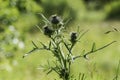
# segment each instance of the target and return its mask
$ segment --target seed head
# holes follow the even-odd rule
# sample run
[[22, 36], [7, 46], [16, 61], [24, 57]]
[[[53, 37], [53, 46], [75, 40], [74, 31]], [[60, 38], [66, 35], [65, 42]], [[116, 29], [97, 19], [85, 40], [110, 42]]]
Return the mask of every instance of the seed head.
[[76, 32], [72, 32], [70, 36], [71, 38], [70, 39], [71, 43], [75, 43], [77, 38], [77, 33]]
[[50, 18], [50, 22], [53, 24], [57, 24], [61, 21], [60, 17], [59, 17], [56, 15], [52, 15]]
[[50, 37], [52, 36], [50, 35], [52, 35], [54, 31], [53, 30], [48, 27], [50, 26], [45, 26], [44, 29], [44, 34]]

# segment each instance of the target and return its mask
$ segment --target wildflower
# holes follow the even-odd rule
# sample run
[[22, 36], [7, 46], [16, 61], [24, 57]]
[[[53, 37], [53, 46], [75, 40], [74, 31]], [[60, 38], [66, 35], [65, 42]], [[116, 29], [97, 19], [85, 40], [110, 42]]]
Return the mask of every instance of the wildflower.
[[77, 38], [77, 33], [76, 32], [72, 32], [70, 37], [72, 37], [70, 39], [71, 43], [75, 43]]
[[59, 17], [56, 15], [52, 15], [50, 18], [50, 20], [52, 24], [56, 24], [60, 23], [61, 20], [60, 17]]
[[54, 31], [47, 26], [45, 26], [44, 29], [44, 34], [50, 37], [52, 36], [50, 35], [52, 35]]

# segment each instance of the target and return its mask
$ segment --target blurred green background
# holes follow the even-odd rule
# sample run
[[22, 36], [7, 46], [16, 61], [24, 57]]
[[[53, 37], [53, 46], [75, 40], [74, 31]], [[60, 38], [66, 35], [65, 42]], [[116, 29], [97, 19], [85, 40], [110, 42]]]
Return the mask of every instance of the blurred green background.
[[[54, 73], [47, 75], [43, 71], [39, 69], [39, 65], [43, 65], [47, 63], [47, 59], [51, 61], [53, 57], [50, 53], [41, 51], [35, 53], [23, 59], [22, 56], [27, 52], [33, 48], [31, 41], [33, 41], [39, 45], [39, 41], [43, 42], [47, 42], [48, 38], [41, 33], [36, 27], [35, 25], [40, 25], [38, 26], [43, 27], [44, 24], [40, 15], [40, 13], [44, 14], [48, 19], [50, 15], [57, 14], [63, 18], [65, 20], [71, 19], [71, 20], [66, 27], [67, 27], [67, 31], [65, 33], [67, 37], [69, 36], [69, 32], [72, 31], [76, 31], [78, 26], [80, 26], [80, 30], [85, 30], [89, 29], [89, 31], [82, 39], [81, 43], [76, 44], [78, 45], [74, 48], [75, 55], [79, 55], [82, 50], [90, 50], [93, 42], [96, 42], [97, 46], [98, 47], [102, 46], [112, 41], [116, 40], [118, 42], [110, 46], [103, 50], [94, 54], [89, 55], [89, 60], [81, 59], [83, 58], [76, 60], [73, 64], [72, 69], [73, 73], [77, 79], [79, 73], [85, 73], [86, 79], [87, 80], [111, 80], [115, 77], [116, 73], [117, 66], [120, 58], [120, 36], [119, 38], [120, 31], [119, 33], [120, 27], [120, 0], [0, 0], [0, 80], [52, 80], [56, 78], [59, 80], [59, 76]], [[112, 31], [108, 34], [103, 34], [107, 31]], [[117, 31], [113, 30], [115, 29], [119, 30]]]

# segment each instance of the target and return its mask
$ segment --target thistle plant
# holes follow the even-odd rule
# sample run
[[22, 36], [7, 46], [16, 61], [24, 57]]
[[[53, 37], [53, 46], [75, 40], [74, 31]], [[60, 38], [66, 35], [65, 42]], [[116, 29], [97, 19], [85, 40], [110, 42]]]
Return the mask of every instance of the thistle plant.
[[[74, 55], [74, 52], [72, 51], [74, 47], [77, 43], [81, 41], [81, 39], [88, 31], [89, 30], [83, 31], [84, 32], [79, 31], [79, 27], [78, 26], [78, 31], [74, 32], [70, 32], [70, 34], [69, 39], [65, 39], [67, 38], [65, 37], [63, 32], [65, 28], [68, 21], [65, 22], [65, 21], [60, 18], [60, 17], [56, 15], [53, 15], [49, 18], [51, 19], [47, 19], [43, 14], [40, 15], [42, 16], [44, 23], [45, 21], [45, 26], [41, 29], [38, 25], [37, 27], [41, 30], [42, 30], [43, 34], [47, 36], [49, 36], [47, 37], [51, 39], [50, 40], [47, 46], [46, 44], [41, 42], [42, 47], [37, 47], [39, 46], [32, 41], [32, 43], [34, 47], [34, 48], [23, 56], [23, 58], [30, 54], [34, 51], [39, 50], [46, 50], [51, 52], [54, 56], [56, 60], [53, 61], [54, 65], [55, 66], [50, 65], [49, 61], [48, 60], [47, 68], [48, 72], [47, 74], [51, 73], [52, 71], [56, 72], [59, 76], [61, 78], [64, 80], [73, 80], [73, 78], [71, 72], [71, 64], [78, 58], [84, 57], [86, 60], [88, 55], [94, 53], [107, 47], [117, 41], [113, 41], [99, 48], [96, 48], [96, 44], [94, 42], [91, 49], [91, 50], [87, 52], [86, 53], [84, 49], [83, 52], [83, 54], [79, 55]], [[79, 78], [77, 79], [80, 80], [84, 80], [85, 78], [84, 79], [84, 74], [80, 74]], [[67, 51], [63, 51], [65, 50], [62, 48], [66, 48]], [[42, 66], [45, 68], [46, 68], [46, 66]]]

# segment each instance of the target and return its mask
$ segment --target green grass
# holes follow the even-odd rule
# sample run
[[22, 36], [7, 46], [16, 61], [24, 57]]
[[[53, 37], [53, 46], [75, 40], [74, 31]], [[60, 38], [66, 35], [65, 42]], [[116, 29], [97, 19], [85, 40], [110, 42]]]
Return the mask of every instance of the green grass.
[[[81, 42], [77, 44], [73, 51], [75, 55], [79, 55], [82, 51], [84, 49], [88, 52], [91, 48], [93, 42], [96, 42], [96, 45], [98, 48], [112, 41], [116, 40], [117, 42], [106, 48], [98, 52], [92, 54], [88, 56], [90, 60], [86, 60], [82, 58], [78, 59], [73, 63], [72, 67], [72, 71], [76, 78], [78, 77], [79, 73], [85, 73], [86, 79], [87, 80], [112, 80], [115, 76], [115, 74], [119, 60], [120, 58], [119, 59], [120, 53], [119, 55], [120, 49], [120, 36], [119, 38], [120, 32], [112, 32], [108, 34], [104, 34], [105, 32], [114, 29], [111, 27], [115, 27], [119, 29], [120, 23], [116, 21], [116, 22], [111, 21], [113, 22], [109, 22], [91, 23], [75, 23], [74, 26], [72, 24], [71, 26], [65, 33], [65, 34], [68, 38], [69, 34], [69, 31], [76, 30], [78, 25], [81, 27], [79, 28], [85, 30], [89, 29], [89, 32], [82, 38]], [[40, 43], [36, 41], [40, 41], [46, 43], [48, 40], [48, 38], [40, 33], [36, 33], [38, 34], [28, 34], [26, 37], [25, 44], [25, 48], [24, 50], [20, 50], [16, 52], [13, 52], [16, 54], [14, 58], [12, 59], [6, 59], [3, 55], [2, 60], [0, 63], [0, 80], [52, 80], [56, 78], [59, 80], [59, 79], [58, 75], [53, 72], [51, 73], [53, 74], [46, 75], [42, 70], [38, 69], [39, 67], [39, 65], [45, 65], [47, 62], [47, 60], [53, 60], [53, 55], [50, 53], [46, 51], [39, 51], [34, 53], [23, 59], [22, 56], [27, 52], [33, 48], [33, 46], [31, 42], [32, 40], [39, 44]], [[120, 78], [118, 79], [119, 80]]]

